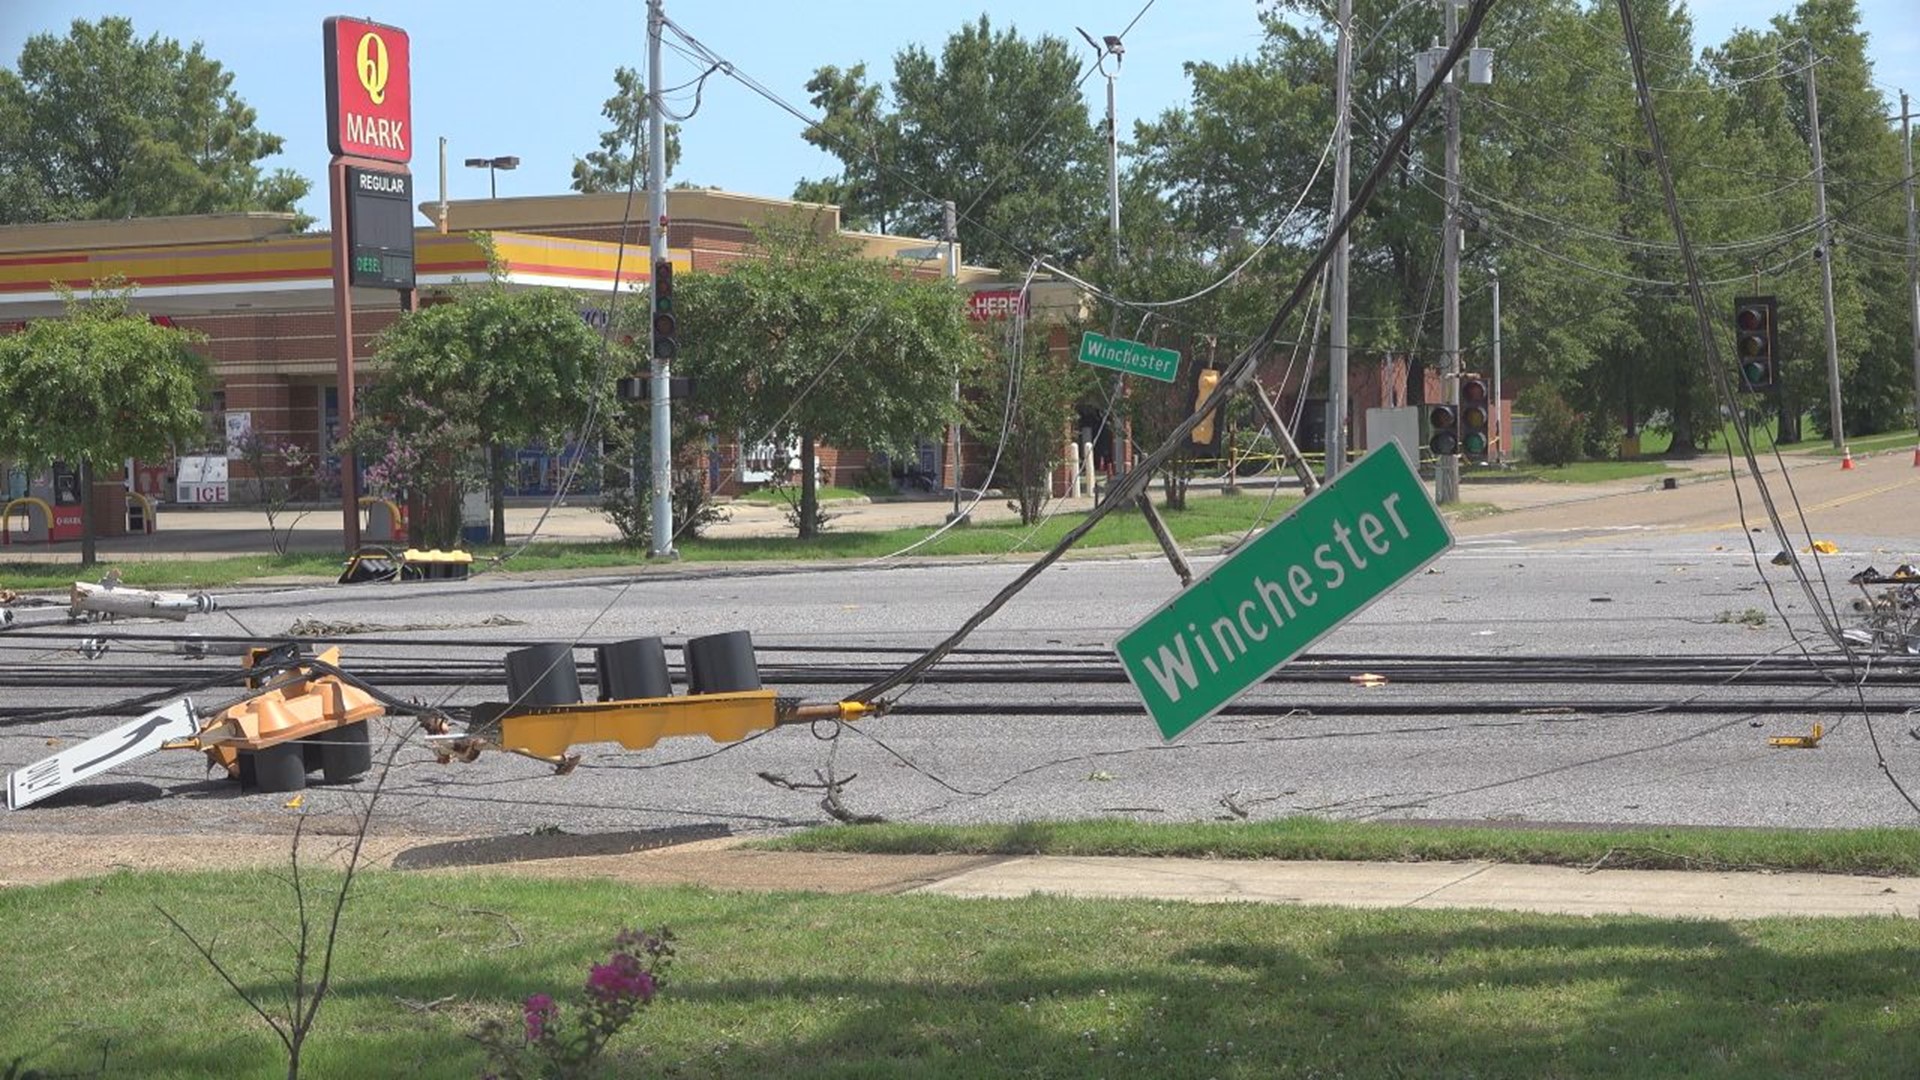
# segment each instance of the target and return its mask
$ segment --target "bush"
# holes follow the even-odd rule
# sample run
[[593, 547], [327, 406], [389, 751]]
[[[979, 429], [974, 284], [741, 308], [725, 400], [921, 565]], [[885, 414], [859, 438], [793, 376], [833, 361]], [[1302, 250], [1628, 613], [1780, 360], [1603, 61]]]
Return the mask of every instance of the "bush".
[[1522, 401], [1533, 422], [1528, 438], [1526, 450], [1529, 460], [1537, 464], [1549, 466], [1562, 466], [1578, 459], [1587, 427], [1583, 419], [1554, 390], [1540, 387], [1529, 391]]

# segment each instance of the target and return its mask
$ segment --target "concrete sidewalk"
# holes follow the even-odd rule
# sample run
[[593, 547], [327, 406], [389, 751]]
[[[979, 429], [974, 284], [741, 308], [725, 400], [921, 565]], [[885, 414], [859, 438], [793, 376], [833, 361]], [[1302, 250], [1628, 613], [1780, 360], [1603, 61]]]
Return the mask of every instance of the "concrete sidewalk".
[[[1480, 862], [1311, 862], [1156, 858], [796, 853], [752, 849], [737, 836], [676, 842], [653, 833], [446, 838], [374, 834], [367, 842], [370, 862], [400, 872], [507, 874], [561, 880], [601, 879], [639, 886], [692, 885], [725, 890], [1006, 898], [1036, 894], [1206, 903], [1235, 902], [1368, 908], [1487, 909], [1561, 914], [1737, 919], [1783, 916], [1920, 916], [1920, 879], [1797, 873], [1587, 869]], [[272, 833], [157, 836], [73, 834], [0, 829], [0, 888], [37, 885], [124, 870], [182, 870], [285, 867], [289, 837]], [[314, 845], [302, 857], [338, 860], [339, 850]]]

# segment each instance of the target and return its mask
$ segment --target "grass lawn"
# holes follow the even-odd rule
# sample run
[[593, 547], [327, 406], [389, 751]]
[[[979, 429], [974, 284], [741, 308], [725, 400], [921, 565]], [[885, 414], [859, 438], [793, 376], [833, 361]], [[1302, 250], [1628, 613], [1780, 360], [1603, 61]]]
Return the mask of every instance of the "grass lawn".
[[[1847, 445], [1856, 453], [1913, 448], [1916, 444], [1916, 432], [1909, 428], [1881, 434], [1848, 437]], [[1826, 439], [1815, 432], [1810, 415], [1802, 424], [1802, 441], [1779, 447], [1783, 452], [1801, 452], [1838, 457], [1841, 451], [1834, 450]], [[1641, 433], [1641, 460], [1655, 458], [1665, 453], [1671, 441], [1671, 432], [1647, 430]], [[1750, 434], [1754, 441], [1756, 451], [1772, 451], [1778, 419], [1770, 416], [1762, 422], [1751, 425]], [[1710, 439], [1703, 441], [1702, 452], [1723, 455], [1727, 444], [1737, 445], [1737, 437], [1731, 424], [1727, 424]]]
[[[684, 562], [800, 561], [880, 558], [911, 547], [936, 530], [925, 527], [866, 532], [834, 531], [830, 524], [827, 533], [806, 542], [795, 538], [689, 538], [677, 544]], [[337, 555], [290, 555], [282, 557], [247, 556], [205, 561], [107, 561], [84, 576], [91, 581], [109, 566], [120, 566], [127, 584], [156, 588], [213, 588], [280, 575], [338, 576], [343, 564]], [[1038, 552], [1046, 549], [1086, 516], [1079, 512], [1058, 514], [1039, 527], [992, 522], [952, 529], [911, 552], [920, 556], [972, 556]], [[1300, 500], [1286, 494], [1269, 501], [1263, 493], [1249, 492], [1235, 499], [1195, 494], [1184, 511], [1162, 511], [1171, 533], [1182, 542], [1242, 532], [1256, 523], [1272, 522]], [[507, 573], [578, 569], [621, 569], [648, 565], [645, 550], [607, 542], [590, 543], [538, 543], [528, 547], [503, 567]], [[0, 562], [0, 588], [17, 590], [64, 588], [77, 578], [77, 562], [64, 564]], [[1131, 511], [1111, 514], [1082, 541], [1081, 547], [1148, 545], [1155, 543], [1142, 515]], [[477, 572], [505, 548], [483, 546], [475, 549]]]
[[887, 824], [818, 828], [763, 842], [760, 846], [784, 850], [913, 854], [1018, 854], [1378, 861], [1495, 860], [1512, 863], [1650, 868], [1657, 869], [1750, 869], [1920, 876], [1920, 829], [1797, 830], [1663, 827], [1592, 830], [1433, 826], [1329, 821], [1306, 816], [1261, 822], [1159, 824], [1112, 820], [961, 826]]
[[[308, 1077], [475, 1078], [484, 1061], [465, 1036], [485, 1017], [517, 1025], [521, 1000], [548, 991], [570, 1011], [588, 968], [622, 927], [668, 925], [679, 954], [662, 994], [611, 1047], [603, 1076], [949, 1078], [1566, 1077], [1849, 1077], [1909, 1075], [1920, 1056], [1920, 921], [1890, 918], [1717, 921], [1062, 899], [971, 900], [926, 896], [760, 894], [377, 871], [364, 876], [345, 920], [331, 997], [305, 1053]], [[64, 1075], [176, 1079], [285, 1074], [277, 1043], [155, 911], [162, 905], [199, 933], [218, 933], [219, 950], [240, 984], [277, 1002], [288, 955], [277, 934], [289, 909], [285, 887], [270, 874], [124, 874], [0, 894], [0, 1076], [11, 1062]]]
[[[1854, 454], [1897, 449], [1910, 449], [1916, 446], [1916, 433], [1910, 429], [1883, 434], [1860, 437], [1848, 437], [1846, 445]], [[1805, 444], [1813, 453], [1824, 456], [1838, 457], [1842, 452], [1833, 449], [1829, 442], [1810, 442]]]
[[[820, 485], [816, 490], [818, 499], [823, 502], [870, 498], [872, 493], [857, 489], [831, 485]], [[760, 505], [775, 506], [788, 505], [788, 500], [780, 494], [765, 487], [742, 494], [736, 501]], [[799, 490], [795, 487], [791, 492], [794, 504], [798, 502]]]

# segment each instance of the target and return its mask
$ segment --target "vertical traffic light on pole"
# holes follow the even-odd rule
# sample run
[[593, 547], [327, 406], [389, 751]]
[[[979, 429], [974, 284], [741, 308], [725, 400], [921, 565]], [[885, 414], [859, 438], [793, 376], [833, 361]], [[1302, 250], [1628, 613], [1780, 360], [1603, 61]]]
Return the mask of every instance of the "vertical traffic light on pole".
[[1435, 455], [1444, 456], [1458, 454], [1460, 450], [1459, 410], [1455, 405], [1444, 403], [1429, 403], [1427, 417], [1430, 430], [1429, 448]]
[[1751, 392], [1764, 391], [1778, 385], [1777, 300], [1772, 295], [1735, 298], [1735, 347], [1741, 389]]
[[1479, 374], [1462, 374], [1460, 378], [1460, 404], [1458, 414], [1458, 444], [1460, 453], [1476, 462], [1484, 463], [1488, 454], [1492, 403], [1490, 398], [1487, 380]]
[[[1216, 389], [1220, 378], [1219, 370], [1203, 369], [1197, 373], [1193, 411], [1198, 411], [1209, 401]], [[1197, 446], [1213, 446], [1217, 441], [1219, 411], [1215, 409], [1191, 431], [1188, 441]]]
[[674, 311], [673, 294], [673, 267], [670, 260], [663, 259], [654, 262], [652, 283], [653, 309], [652, 331], [653, 335], [653, 356], [659, 360], [670, 361], [677, 358], [677, 322]]

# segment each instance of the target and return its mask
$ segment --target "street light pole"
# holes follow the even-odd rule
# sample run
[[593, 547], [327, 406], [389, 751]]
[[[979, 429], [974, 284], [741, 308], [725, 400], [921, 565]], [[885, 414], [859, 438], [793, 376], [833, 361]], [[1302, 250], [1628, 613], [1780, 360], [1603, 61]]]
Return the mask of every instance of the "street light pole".
[[[1124, 46], [1119, 36], [1107, 35], [1098, 43], [1083, 29], [1075, 28], [1096, 52], [1096, 65], [1106, 80], [1106, 111], [1110, 248], [1113, 267], [1117, 271], [1121, 261], [1121, 228], [1117, 157], [1117, 131], [1116, 80], [1124, 55]], [[1116, 478], [1121, 474], [1125, 451], [1125, 440], [1121, 424], [1113, 423], [1111, 429], [1113, 470]], [[1114, 61], [1114, 69], [1109, 72], [1105, 62], [1110, 56]], [[1125, 375], [1116, 376], [1119, 386], [1125, 387]], [[1109, 337], [1117, 331], [1117, 324], [1110, 322]]]
[[509, 155], [486, 158], [467, 158], [464, 163], [469, 168], [487, 168], [489, 175], [490, 198], [497, 198], [497, 183], [496, 170], [509, 171], [516, 169], [520, 162], [520, 157]]

